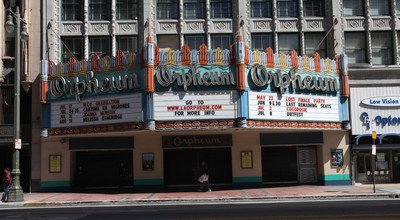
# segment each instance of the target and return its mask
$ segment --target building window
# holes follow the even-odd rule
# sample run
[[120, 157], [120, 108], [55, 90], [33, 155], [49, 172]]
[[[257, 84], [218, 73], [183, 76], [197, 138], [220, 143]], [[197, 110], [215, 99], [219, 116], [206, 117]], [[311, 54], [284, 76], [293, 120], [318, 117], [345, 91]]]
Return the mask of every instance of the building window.
[[252, 50], [256, 50], [263, 51], [269, 47], [273, 48], [273, 35], [271, 34], [253, 34], [252, 37]]
[[230, 49], [230, 45], [232, 44], [232, 35], [227, 35], [228, 34], [224, 35], [211, 35], [212, 49], [216, 49], [219, 48], [223, 50], [226, 49]]
[[70, 57], [74, 57], [78, 60], [82, 60], [83, 58], [83, 39], [81, 38], [62, 38], [62, 43], [63, 41], [62, 48], [62, 59], [63, 63], [68, 63], [68, 61]]
[[[305, 54], [309, 56], [311, 56], [313, 55], [315, 51], [319, 54], [321, 58], [326, 58], [326, 43], [325, 39], [322, 43], [321, 41], [324, 37], [325, 34], [323, 33], [306, 33], [304, 34], [305, 40]], [[318, 44], [319, 46], [317, 50], [317, 48]]]
[[180, 49], [180, 39], [179, 35], [157, 35], [157, 43], [160, 50], [164, 50], [166, 51], [170, 49], [175, 50], [175, 51]]
[[122, 50], [125, 54], [127, 54], [131, 52], [135, 52], [135, 54], [138, 50], [137, 49], [137, 45], [138, 41], [136, 36], [118, 36], [117, 39], [117, 46], [118, 50]]
[[400, 15], [400, 0], [396, 0], [396, 14], [399, 15]]
[[324, 17], [324, 1], [322, 0], [303, 0], [303, 6], [304, 16], [307, 17]]
[[372, 60], [373, 65], [386, 65], [393, 64], [392, 51], [392, 41], [391, 32], [372, 32], [371, 35], [372, 58]]
[[83, 1], [81, 0], [63, 0], [62, 3], [62, 16], [61, 16], [63, 21], [71, 21], [76, 20], [74, 21], [81, 20], [82, 20], [82, 11], [83, 11], [81, 7], [83, 6]]
[[278, 17], [298, 17], [298, 1], [296, 0], [277, 0], [277, 11]]
[[179, 1], [177, 0], [158, 0], [157, 3], [157, 18], [160, 19], [178, 19], [179, 17], [179, 11], [178, 13], [179, 5]]
[[88, 40], [90, 40], [90, 56], [93, 56], [91, 55], [96, 54], [100, 56], [101, 57], [110, 56], [111, 54], [111, 49], [110, 38], [108, 37], [92, 37]]
[[232, 11], [231, 6], [232, 8], [231, 0], [210, 0], [211, 16], [211, 18], [231, 18], [232, 16]]
[[345, 52], [348, 56], [348, 62], [351, 63], [366, 63], [366, 52], [365, 47], [366, 49], [365, 33], [361, 32], [354, 32], [350, 33], [345, 33]]
[[205, 17], [205, 0], [184, 0], [184, 18], [187, 19], [204, 19]]
[[398, 47], [398, 52], [397, 50], [398, 53], [397, 55], [400, 59], [400, 42], [399, 44], [400, 40], [400, 32], [397, 32], [397, 37], [398, 45], [397, 43]]
[[389, 15], [390, 13], [390, 11], [389, 0], [369, 0], [369, 5], [370, 15], [373, 16], [380, 16]]
[[110, 13], [111, 5], [110, 0], [90, 0], [89, 7], [90, 13], [89, 11], [90, 16], [90, 20], [110, 20]]
[[283, 53], [286, 54], [287, 54], [293, 50], [295, 50], [299, 55], [299, 35], [297, 34], [288, 34], [284, 33], [286, 34], [279, 34], [278, 37], [278, 51]]
[[119, 20], [134, 20], [138, 19], [138, 4], [137, 0], [117, 0], [116, 2], [117, 10], [117, 14], [116, 18]]
[[256, 18], [271, 18], [272, 16], [272, 5], [271, 0], [251, 0], [250, 4], [251, 10], [251, 17]]
[[185, 38], [185, 44], [187, 44], [189, 46], [190, 50], [199, 50], [199, 46], [202, 44], [206, 44], [205, 40], [205, 36], [203, 35], [186, 35]]
[[343, 12], [344, 16], [364, 16], [364, 13], [363, 0], [343, 0]]

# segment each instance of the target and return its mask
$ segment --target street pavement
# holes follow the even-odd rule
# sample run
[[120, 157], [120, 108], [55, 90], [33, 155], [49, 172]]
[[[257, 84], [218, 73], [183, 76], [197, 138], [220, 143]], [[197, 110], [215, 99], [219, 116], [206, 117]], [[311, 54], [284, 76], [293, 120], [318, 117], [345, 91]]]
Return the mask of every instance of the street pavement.
[[174, 220], [183, 219], [206, 219], [225, 220], [229, 219], [236, 220], [257, 220], [264, 219], [269, 220], [273, 219], [288, 220], [299, 219], [303, 220], [326, 219], [349, 219], [353, 220], [364, 219], [372, 220], [383, 219], [400, 219], [400, 199], [374, 199], [372, 200], [311, 200], [300, 200], [288, 202], [272, 200], [268, 201], [258, 202], [250, 201], [238, 203], [228, 203], [222, 204], [209, 202], [204, 204], [186, 204], [164, 205], [160, 204], [134, 205], [83, 206], [76, 207], [72, 206], [62, 207], [39, 207], [35, 208], [29, 207], [11, 207], [0, 210], [0, 219], [13, 220], [42, 220], [46, 219], [63, 220], [71, 220], [75, 219], [86, 220], [108, 220], [133, 219], [137, 220], [146, 219]]
[[200, 203], [215, 202], [250, 201], [273, 200], [302, 200], [331, 199], [374, 199], [399, 198], [400, 192], [400, 184], [378, 184], [376, 188], [376, 193], [373, 193], [371, 184], [365, 185], [360, 184], [348, 186], [326, 186], [306, 185], [279, 187], [271, 187], [251, 189], [217, 190], [210, 192], [185, 191], [181, 192], [118, 192], [104, 191], [100, 193], [96, 192], [76, 193], [28, 193], [24, 195], [25, 201], [20, 203], [1, 203], [0, 208], [7, 207], [14, 207], [29, 206], [33, 207], [44, 206], [68, 206], [91, 205], [135, 204], [166, 203], [174, 202], [175, 203], [191, 203], [196, 202]]

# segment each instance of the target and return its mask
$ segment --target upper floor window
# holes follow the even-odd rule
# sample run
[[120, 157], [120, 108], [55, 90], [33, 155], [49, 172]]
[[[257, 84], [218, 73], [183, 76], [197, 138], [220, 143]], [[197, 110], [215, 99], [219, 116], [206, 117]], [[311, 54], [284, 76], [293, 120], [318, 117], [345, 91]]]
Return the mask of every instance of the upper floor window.
[[392, 33], [390, 32], [372, 32], [371, 35], [372, 60], [373, 65], [386, 65], [393, 64], [392, 47]]
[[63, 21], [82, 20], [83, 10], [82, 11], [83, 1], [81, 0], [63, 0], [62, 3], [62, 16], [61, 16]]
[[205, 36], [203, 35], [186, 35], [185, 38], [185, 44], [187, 44], [189, 46], [190, 50], [199, 50], [200, 45], [202, 44], [206, 44], [205, 40]]
[[365, 47], [366, 49], [365, 33], [363, 32], [352, 32], [348, 33], [345, 33], [345, 52], [348, 56], [348, 62], [351, 63], [366, 63], [366, 52]]
[[232, 43], [232, 35], [211, 35], [212, 49], [216, 49], [218, 48], [223, 49], [221, 50], [228, 49], [229, 51], [230, 46]]
[[210, 0], [211, 16], [211, 18], [231, 18], [232, 16], [232, 11], [231, 6], [232, 8], [231, 0]]
[[303, 0], [303, 6], [304, 16], [307, 17], [324, 17], [324, 1], [322, 0]]
[[396, 14], [399, 15], [400, 15], [400, 0], [396, 0]]
[[364, 13], [363, 0], [343, 0], [343, 12], [344, 16], [364, 16]]
[[296, 0], [277, 0], [277, 13], [278, 17], [298, 17], [298, 1]]
[[89, 16], [90, 20], [110, 20], [110, 16], [111, 2], [110, 0], [90, 0], [89, 7]]
[[272, 17], [272, 4], [271, 0], [251, 0], [250, 4], [251, 10], [251, 17], [256, 18], [268, 18]]
[[117, 13], [116, 18], [119, 20], [133, 20], [138, 19], [138, 1], [136, 0], [117, 0], [116, 3], [117, 9]]
[[273, 48], [273, 35], [271, 34], [253, 34], [252, 37], [252, 50], [256, 50], [263, 51], [269, 47]]
[[369, 5], [370, 15], [373, 16], [380, 16], [389, 15], [390, 13], [390, 4], [389, 0], [369, 0]]
[[78, 61], [83, 59], [83, 39], [78, 37], [74, 37], [76, 38], [62, 38], [62, 42], [63, 40], [64, 44], [62, 44], [62, 59], [63, 63], [68, 63], [69, 58], [71, 57], [75, 57]]
[[295, 50], [299, 55], [299, 35], [296, 33], [292, 34], [288, 34], [287, 33], [283, 34], [279, 34], [278, 37], [278, 51], [284, 53], [284, 54], [288, 54], [293, 50]]
[[137, 45], [138, 41], [136, 36], [118, 36], [117, 38], [117, 42], [118, 50], [122, 50], [125, 54], [127, 54], [131, 52], [137, 52]]
[[304, 34], [305, 40], [305, 54], [309, 56], [312, 56], [316, 51], [320, 56], [322, 58], [326, 58], [326, 42], [321, 42], [324, 37], [324, 33], [306, 33]]
[[157, 3], [157, 18], [160, 19], [178, 19], [179, 17], [179, 1], [177, 0], [158, 0]]
[[183, 5], [184, 11], [184, 18], [187, 19], [204, 19], [205, 17], [205, 0], [184, 0], [184, 7]]
[[91, 37], [90, 39], [89, 37], [90, 45], [90, 56], [93, 56], [91, 55], [96, 54], [100, 56], [101, 57], [110, 56], [111, 54], [111, 46], [110, 42], [111, 42], [109, 37]]

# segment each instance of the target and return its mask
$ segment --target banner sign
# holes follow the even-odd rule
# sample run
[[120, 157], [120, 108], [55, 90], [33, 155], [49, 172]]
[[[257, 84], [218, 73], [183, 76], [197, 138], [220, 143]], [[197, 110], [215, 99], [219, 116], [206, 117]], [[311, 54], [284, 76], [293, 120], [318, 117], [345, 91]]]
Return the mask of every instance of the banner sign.
[[294, 121], [312, 121], [335, 122], [340, 122], [339, 100], [338, 96], [307, 95], [297, 94], [278, 94], [271, 92], [257, 92], [249, 91], [248, 95], [249, 99], [249, 118], [252, 119]]
[[162, 139], [162, 145], [164, 148], [167, 147], [196, 147], [217, 146], [232, 146], [232, 135], [228, 134], [226, 135], [195, 135], [173, 136], [163, 136]]
[[400, 97], [390, 97], [384, 96], [386, 97], [380, 97], [368, 98], [361, 101], [362, 104], [370, 106], [385, 107], [399, 107], [400, 105]]
[[154, 120], [196, 120], [219, 119], [233, 119], [237, 117], [237, 91], [220, 91], [198, 92], [192, 91], [194, 92], [176, 92], [154, 93], [153, 99], [154, 103]]
[[61, 99], [69, 99], [74, 98], [78, 103], [82, 98], [102, 94], [111, 94], [129, 91], [138, 91], [142, 89], [143, 83], [143, 70], [131, 70], [127, 71], [121, 71], [109, 73], [94, 74], [91, 70], [85, 76], [67, 77], [56, 77], [49, 81], [49, 101], [53, 101]]
[[77, 102], [73, 100], [56, 102], [50, 103], [51, 107], [51, 128], [81, 126], [105, 124], [134, 122], [142, 120], [142, 94], [129, 94], [131, 95], [126, 95], [102, 97], [96, 97], [85, 99], [80, 102]]
[[201, 88], [213, 87], [213, 89], [220, 87], [221, 88], [233, 87], [236, 85], [236, 81], [234, 72], [234, 65], [231, 70], [231, 66], [202, 66], [192, 65], [190, 66], [159, 66], [156, 71], [155, 78], [157, 83], [162, 87], [157, 89], [158, 91], [172, 88], [182, 90], [187, 92], [190, 87], [191, 89], [203, 87]]
[[325, 74], [319, 74], [317, 73], [311, 74], [308, 72], [298, 71], [294, 68], [287, 70], [268, 68], [262, 65], [253, 65], [248, 72], [250, 76], [251, 82], [249, 85], [251, 87], [266, 89], [268, 88], [278, 90], [282, 95], [287, 89], [298, 90], [321, 91], [325, 92], [334, 93], [340, 92], [340, 88], [339, 77], [335, 75]]

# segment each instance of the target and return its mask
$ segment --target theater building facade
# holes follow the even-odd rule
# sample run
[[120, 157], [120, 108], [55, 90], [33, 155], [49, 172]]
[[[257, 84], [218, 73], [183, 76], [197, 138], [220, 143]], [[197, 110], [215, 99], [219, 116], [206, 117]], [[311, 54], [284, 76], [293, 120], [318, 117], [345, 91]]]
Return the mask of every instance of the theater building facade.
[[[206, 161], [210, 169], [210, 184], [238, 187], [257, 187], [266, 184], [313, 184], [336, 185], [351, 184], [350, 153], [348, 136], [349, 126], [347, 67], [346, 55], [339, 55], [332, 59], [321, 59], [316, 52], [312, 57], [298, 55], [294, 50], [288, 54], [276, 53], [270, 48], [264, 51], [249, 50], [239, 36], [229, 50], [210, 50], [204, 44], [197, 48], [190, 48], [186, 44], [179, 50], [160, 51], [149, 36], [141, 54], [117, 52], [115, 57], [101, 58], [95, 54], [87, 61], [70, 58], [68, 63], [55, 65], [52, 61], [42, 60], [42, 86], [41, 190], [64, 190], [116, 187], [122, 186], [138, 189], [158, 188], [195, 185], [201, 171], [200, 162]], [[125, 169], [121, 178], [121, 165]]]

